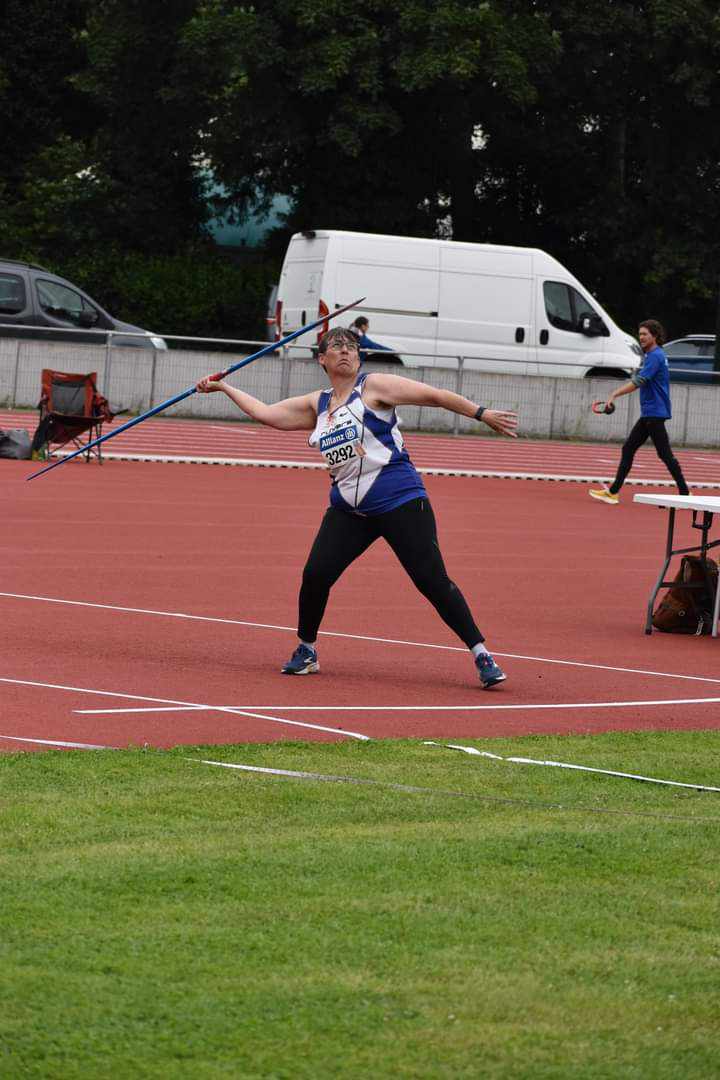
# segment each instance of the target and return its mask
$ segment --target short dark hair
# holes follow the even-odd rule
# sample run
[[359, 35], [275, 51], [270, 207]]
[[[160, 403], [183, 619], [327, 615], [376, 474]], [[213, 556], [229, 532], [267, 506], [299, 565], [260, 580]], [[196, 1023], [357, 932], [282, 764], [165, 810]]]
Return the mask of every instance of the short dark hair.
[[318, 350], [321, 355], [325, 353], [328, 347], [337, 341], [347, 343], [348, 347], [352, 349], [358, 350], [358, 337], [349, 329], [341, 327], [334, 327], [322, 335], [318, 343]]
[[353, 321], [352, 327], [358, 328], [369, 325], [369, 321], [367, 317], [363, 316], [359, 316]]
[[657, 320], [653, 318], [649, 318], [640, 322], [639, 327], [643, 327], [647, 329], [657, 341], [658, 345], [663, 345], [666, 339], [665, 331], [661, 323]]

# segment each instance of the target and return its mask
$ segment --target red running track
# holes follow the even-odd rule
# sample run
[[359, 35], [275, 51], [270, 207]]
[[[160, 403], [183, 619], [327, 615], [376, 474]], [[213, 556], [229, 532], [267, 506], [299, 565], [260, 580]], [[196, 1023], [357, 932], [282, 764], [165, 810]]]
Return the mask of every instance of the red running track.
[[204, 468], [192, 465], [73, 462], [27, 485], [32, 463], [4, 461], [2, 465], [4, 518], [0, 610], [5, 634], [0, 680], [0, 746], [8, 750], [43, 748], [42, 739], [104, 746], [201, 744], [340, 736], [454, 738], [557, 732], [720, 727], [719, 640], [643, 634], [645, 602], [658, 571], [664, 544], [665, 512], [626, 501], [617, 508], [593, 502], [578, 485], [447, 477], [428, 477], [446, 561], [510, 678], [489, 693], [480, 690], [469, 655], [414, 589], [381, 542], [354, 564], [333, 591], [320, 642], [321, 675], [286, 678], [278, 670], [294, 646], [296, 598], [301, 568], [327, 499], [327, 477], [315, 471]]
[[[582, 444], [522, 439], [515, 440], [469, 436], [459, 437], [410, 433], [404, 437], [416, 467], [425, 472], [469, 473], [486, 476], [513, 476], [588, 481], [613, 478], [619, 458], [619, 448], [613, 444]], [[107, 443], [105, 451], [108, 457], [196, 461], [267, 464], [273, 462], [323, 468], [317, 453], [308, 447], [306, 434], [301, 432], [279, 432], [249, 423], [182, 420], [165, 417], [147, 420]], [[697, 487], [720, 486], [720, 453], [710, 450], [680, 450], [677, 454], [689, 483]], [[673, 484], [652, 448], [638, 451], [629, 484]], [[36, 425], [36, 413], [0, 412], [0, 428], [25, 428], [32, 431]]]

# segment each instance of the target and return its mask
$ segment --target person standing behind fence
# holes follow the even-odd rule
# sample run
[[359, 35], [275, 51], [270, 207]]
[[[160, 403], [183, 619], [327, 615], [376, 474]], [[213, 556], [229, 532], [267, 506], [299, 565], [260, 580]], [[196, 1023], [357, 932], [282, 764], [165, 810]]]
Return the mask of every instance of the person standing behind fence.
[[[395, 358], [394, 350], [388, 346], [376, 342], [369, 338], [367, 332], [369, 328], [369, 320], [362, 315], [355, 319], [350, 328], [351, 332], [357, 336], [359, 345], [361, 362], [365, 362], [368, 353], [364, 350], [375, 350], [393, 353], [391, 360]], [[375, 357], [375, 359], [386, 359], [379, 357]]]
[[671, 405], [669, 385], [669, 370], [666, 356], [661, 346], [665, 341], [665, 333], [661, 324], [655, 319], [647, 319], [639, 324], [638, 340], [645, 354], [642, 364], [632, 375], [630, 381], [622, 385], [612, 392], [606, 403], [606, 408], [619, 397], [640, 390], [641, 415], [631, 431], [622, 448], [620, 461], [615, 478], [611, 485], [588, 491], [592, 498], [615, 506], [619, 501], [619, 492], [631, 468], [637, 451], [650, 437], [658, 455], [672, 476], [682, 496], [690, 493], [678, 461], [672, 452], [665, 425], [671, 417]]

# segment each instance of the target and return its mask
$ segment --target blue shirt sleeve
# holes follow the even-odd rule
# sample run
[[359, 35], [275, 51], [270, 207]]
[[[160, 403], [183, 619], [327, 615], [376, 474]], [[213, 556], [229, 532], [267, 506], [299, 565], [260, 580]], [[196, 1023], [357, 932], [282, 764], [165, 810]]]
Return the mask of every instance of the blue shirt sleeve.
[[664, 363], [664, 355], [658, 347], [646, 354], [642, 364], [635, 376], [633, 380], [638, 385], [643, 385], [651, 380], [657, 375]]
[[363, 334], [360, 338], [359, 344], [361, 348], [365, 349], [387, 351], [393, 351], [390, 347], [377, 343], [370, 339], [367, 335]]

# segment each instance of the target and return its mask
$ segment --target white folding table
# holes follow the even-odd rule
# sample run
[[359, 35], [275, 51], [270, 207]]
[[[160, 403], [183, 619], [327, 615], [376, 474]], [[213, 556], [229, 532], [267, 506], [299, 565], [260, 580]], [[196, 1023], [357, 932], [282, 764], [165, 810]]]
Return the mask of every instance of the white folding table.
[[[645, 630], [646, 634], [652, 634], [652, 616], [657, 595], [661, 588], [673, 586], [675, 582], [665, 580], [665, 575], [672, 558], [677, 555], [697, 553], [702, 560], [706, 558], [708, 550], [720, 545], [720, 539], [709, 542], [709, 536], [714, 514], [720, 513], [720, 497], [703, 495], [651, 494], [634, 494], [634, 502], [667, 508], [669, 512], [665, 559], [662, 569], [648, 604]], [[699, 530], [701, 534], [701, 542], [695, 547], [673, 549], [676, 510], [687, 510], [692, 512], [692, 528]], [[720, 603], [720, 577], [715, 596], [712, 624], [712, 637], [718, 637], [718, 618]]]

